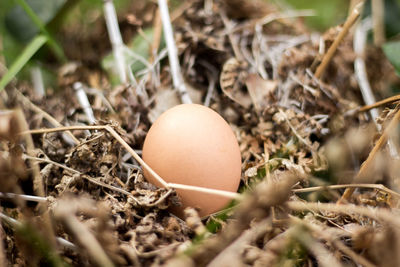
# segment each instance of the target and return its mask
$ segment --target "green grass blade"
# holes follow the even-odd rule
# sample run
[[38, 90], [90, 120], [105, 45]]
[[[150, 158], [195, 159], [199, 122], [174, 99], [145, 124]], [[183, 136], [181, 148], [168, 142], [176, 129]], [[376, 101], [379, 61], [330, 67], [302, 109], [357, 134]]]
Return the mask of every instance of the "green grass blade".
[[46, 36], [42, 35], [39, 35], [33, 39], [25, 48], [23, 52], [21, 54], [13, 63], [5, 75], [1, 78], [0, 83], [0, 91], [2, 91], [5, 87], [17, 74], [26, 64], [31, 58], [46, 42], [48, 40]]
[[57, 57], [61, 62], [65, 62], [67, 61], [62, 48], [58, 44], [55, 40], [47, 30], [45, 26], [41, 20], [26, 2], [25, 0], [16, 0], [20, 6], [24, 9], [27, 14], [31, 19], [35, 25], [39, 28], [43, 35], [47, 37], [49, 45]]

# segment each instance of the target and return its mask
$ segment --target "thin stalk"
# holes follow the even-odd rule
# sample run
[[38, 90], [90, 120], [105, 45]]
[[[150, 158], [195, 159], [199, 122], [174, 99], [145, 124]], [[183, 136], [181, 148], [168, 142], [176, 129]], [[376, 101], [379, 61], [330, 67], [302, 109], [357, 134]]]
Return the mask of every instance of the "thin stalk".
[[368, 105], [366, 105], [358, 109], [358, 112], [364, 112], [369, 110], [375, 108], [388, 104], [390, 104], [397, 101], [400, 101], [400, 94], [399, 94], [379, 101]]
[[[359, 181], [359, 179], [367, 175], [374, 160], [376, 156], [378, 151], [385, 145], [389, 137], [396, 128], [398, 126], [400, 119], [400, 109], [399, 109], [389, 124], [385, 129], [383, 133], [368, 156], [367, 158], [361, 166], [361, 167], [357, 175], [354, 179], [355, 182]], [[340, 199], [338, 201], [339, 204], [347, 202], [355, 190], [355, 188], [347, 188]]]
[[173, 35], [173, 31], [170, 18], [167, 4], [167, 0], [158, 0], [159, 7], [164, 33], [164, 38], [165, 38], [168, 51], [168, 55], [174, 87], [176, 88], [180, 96], [182, 103], [191, 105], [192, 101], [188, 93], [182, 76], [176, 47]]
[[121, 83], [127, 83], [127, 77], [126, 60], [124, 54], [124, 46], [119, 27], [115, 8], [112, 0], [104, 0], [104, 14], [107, 28], [112, 47], [115, 62], [120, 79]]
[[[364, 59], [366, 41], [367, 37], [367, 33], [371, 28], [371, 21], [368, 17], [360, 23], [356, 29], [353, 42], [354, 50], [357, 56], [354, 63], [355, 75], [359, 85], [364, 101], [368, 105], [373, 105], [376, 101], [369, 82], [367, 74], [367, 68]], [[379, 115], [377, 109], [372, 109], [369, 111], [373, 122], [374, 122], [378, 132], [381, 132], [381, 125], [377, 123], [376, 119], [377, 119]], [[390, 155], [394, 158], [399, 158], [398, 152], [392, 141], [389, 138], [387, 145], [389, 149]]]
[[39, 202], [47, 202], [47, 198], [43, 197], [36, 196], [30, 195], [19, 194], [11, 193], [6, 193], [0, 192], [0, 198], [5, 198], [12, 199], [19, 198], [26, 201]]
[[42, 97], [45, 96], [45, 91], [43, 78], [42, 73], [39, 67], [38, 66], [34, 66], [31, 70], [31, 77], [33, 86], [36, 96], [39, 96], [40, 98], [44, 98]]
[[320, 79], [325, 70], [335, 53], [339, 45], [344, 38], [347, 34], [352, 26], [356, 21], [360, 15], [360, 11], [364, 3], [364, 1], [357, 4], [345, 22], [342, 29], [339, 34], [336, 38], [333, 43], [329, 48], [327, 52], [323, 58], [321, 63], [318, 67], [315, 73], [315, 78]]
[[329, 185], [310, 187], [298, 189], [291, 190], [295, 193], [305, 193], [318, 191], [331, 190], [335, 190], [347, 188], [367, 188], [380, 190], [390, 194], [400, 199], [400, 194], [388, 188], [381, 184], [344, 184], [340, 185]]
[[377, 220], [388, 223], [396, 227], [400, 227], [400, 221], [396, 215], [388, 209], [384, 208], [373, 208], [365, 206], [350, 204], [337, 205], [334, 203], [308, 202], [298, 201], [287, 201], [286, 206], [290, 209], [296, 211], [311, 211], [315, 212], [326, 211], [350, 215], [357, 214], [368, 217], [372, 219]]
[[373, 0], [371, 1], [372, 7], [372, 16], [373, 22], [374, 40], [374, 44], [377, 46], [381, 46], [385, 41], [385, 34], [384, 13], [384, 9], [385, 9], [383, 0]]
[[94, 124], [96, 121], [93, 111], [85, 91], [84, 90], [82, 83], [78, 82], [75, 82], [73, 86], [74, 90], [75, 88], [76, 95], [81, 106], [90, 124]]
[[[62, 127], [61, 123], [60, 123], [53, 117], [49, 114], [33, 103], [19, 91], [15, 90], [16, 93], [18, 98], [27, 106], [33, 111], [39, 114], [44, 117], [47, 121], [55, 127]], [[71, 145], [75, 145], [80, 143], [78, 139], [69, 131], [65, 131], [67, 132], [63, 135], [64, 140]]]
[[231, 192], [223, 190], [213, 189], [195, 186], [171, 183], [166, 184], [171, 188], [178, 189], [180, 189], [188, 191], [193, 191], [212, 194], [226, 197], [232, 199], [239, 199], [243, 196], [240, 194], [235, 192]]
[[[22, 110], [16, 110], [15, 112], [17, 121], [19, 125], [19, 127], [24, 133], [21, 134], [26, 144], [26, 149], [29, 156], [33, 157], [35, 153], [35, 149], [33, 140], [31, 134], [27, 133], [29, 129], [28, 125]], [[43, 179], [42, 174], [41, 176], [39, 165], [34, 161], [30, 159], [30, 166], [32, 170], [33, 180], [33, 187], [35, 194], [41, 197], [45, 197], [45, 193]], [[49, 213], [47, 211], [47, 207], [45, 203], [39, 202], [37, 208], [43, 215], [43, 223], [45, 228], [47, 232], [47, 236], [50, 243], [54, 244], [55, 240], [55, 235]]]

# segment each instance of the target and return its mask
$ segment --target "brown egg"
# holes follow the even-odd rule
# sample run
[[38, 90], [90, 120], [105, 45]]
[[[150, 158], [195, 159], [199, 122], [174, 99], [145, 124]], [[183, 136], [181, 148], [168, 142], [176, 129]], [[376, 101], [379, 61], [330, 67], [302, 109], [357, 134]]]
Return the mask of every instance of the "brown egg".
[[[232, 130], [225, 120], [217, 113], [211, 109], [197, 104], [184, 104], [173, 107], [162, 114], [151, 127], [146, 137], [143, 148], [143, 159], [149, 166], [167, 182], [223, 190], [233, 192], [237, 191], [241, 175], [241, 157], [238, 143]], [[172, 209], [180, 217], [184, 208], [188, 206], [198, 208], [200, 216], [205, 216], [221, 210], [230, 202], [229, 198], [206, 193], [176, 189], [184, 207]], [[146, 170], [144, 174], [148, 181], [156, 185], [161, 186]]]

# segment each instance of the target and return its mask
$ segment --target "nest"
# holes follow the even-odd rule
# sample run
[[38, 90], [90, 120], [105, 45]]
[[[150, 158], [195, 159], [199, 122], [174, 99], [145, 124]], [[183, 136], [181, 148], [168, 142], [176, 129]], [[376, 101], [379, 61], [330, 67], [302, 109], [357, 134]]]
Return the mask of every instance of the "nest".
[[[75, 45], [65, 47], [71, 58], [82, 57], [82, 65], [72, 61], [58, 69], [58, 90], [50, 90], [46, 97], [38, 98], [29, 84], [21, 81], [11, 84], [3, 94], [3, 106], [18, 110], [0, 115], [1, 131], [0, 184], [1, 192], [0, 261], [14, 265], [69, 264], [75, 266], [222, 266], [233, 264], [239, 266], [400, 266], [397, 243], [400, 237], [397, 198], [399, 165], [386, 146], [386, 130], [396, 124], [398, 107], [386, 108], [377, 121], [382, 134], [377, 131], [366, 114], [357, 110], [363, 103], [354, 68], [353, 34], [349, 34], [344, 38], [321, 79], [314, 76], [315, 70], [343, 27], [338, 26], [321, 35], [308, 31], [301, 18], [309, 13], [300, 11], [283, 12], [263, 1], [196, 1], [186, 1], [172, 16], [182, 73], [187, 90], [193, 101], [211, 107], [224, 117], [232, 127], [239, 142], [242, 158], [242, 177], [240, 189], [244, 199], [232, 207], [201, 220], [194, 209], [186, 209], [186, 220], [175, 217], [167, 208], [180, 202], [174, 190], [155, 187], [144, 179], [142, 168], [124, 145], [128, 145], [139, 153], [152, 122], [163, 111], [179, 102], [178, 94], [173, 90], [169, 65], [162, 53], [151, 59], [153, 66], [137, 73], [136, 84], [112, 86], [108, 76], [102, 71], [92, 67], [98, 64], [93, 56], [86, 60], [83, 55], [74, 55]], [[385, 98], [387, 82], [397, 81], [390, 65], [376, 49], [370, 48], [363, 59], [377, 70], [385, 69], [380, 75], [368, 73], [376, 95]], [[76, 81], [83, 84], [99, 128], [85, 127], [91, 122], [77, 98], [73, 85]], [[143, 19], [135, 17], [135, 27], [151, 23], [156, 27], [160, 22], [148, 20], [146, 16], [156, 11], [153, 3], [143, 6]], [[132, 30], [132, 14], [127, 14], [121, 23], [123, 31], [128, 37]], [[342, 191], [347, 187], [358, 188], [346, 198], [343, 205]], [[27, 129], [56, 128], [51, 131], [26, 134]], [[358, 172], [361, 163], [371, 158], [367, 171]], [[95, 34], [105, 35], [105, 26], [100, 23]], [[82, 128], [63, 128], [62, 125], [78, 125]], [[364, 183], [359, 185], [339, 186], [353, 182]], [[90, 44], [91, 38], [75, 42]], [[380, 148], [378, 152], [369, 153], [376, 145]], [[73, 28], [66, 32], [74, 37]]]

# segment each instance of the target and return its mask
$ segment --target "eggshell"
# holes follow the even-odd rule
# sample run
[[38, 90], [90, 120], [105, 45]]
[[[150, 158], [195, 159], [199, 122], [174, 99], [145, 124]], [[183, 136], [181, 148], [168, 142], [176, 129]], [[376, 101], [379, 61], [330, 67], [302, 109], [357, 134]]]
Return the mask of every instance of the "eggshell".
[[[163, 113], [153, 124], [146, 137], [143, 148], [143, 159], [149, 166], [167, 182], [187, 185], [191, 185], [234, 192], [238, 190], [241, 174], [241, 156], [237, 140], [232, 130], [226, 121], [217, 113], [211, 109], [201, 105], [193, 104], [183, 104], [174, 107]], [[188, 206], [198, 208], [200, 216], [205, 216], [218, 211], [225, 207], [230, 201], [227, 197], [217, 196], [212, 194], [176, 189], [177, 193], [184, 207], [172, 209], [180, 217], [184, 208]], [[158, 186], [162, 186], [148, 172], [144, 171], [145, 179]]]

